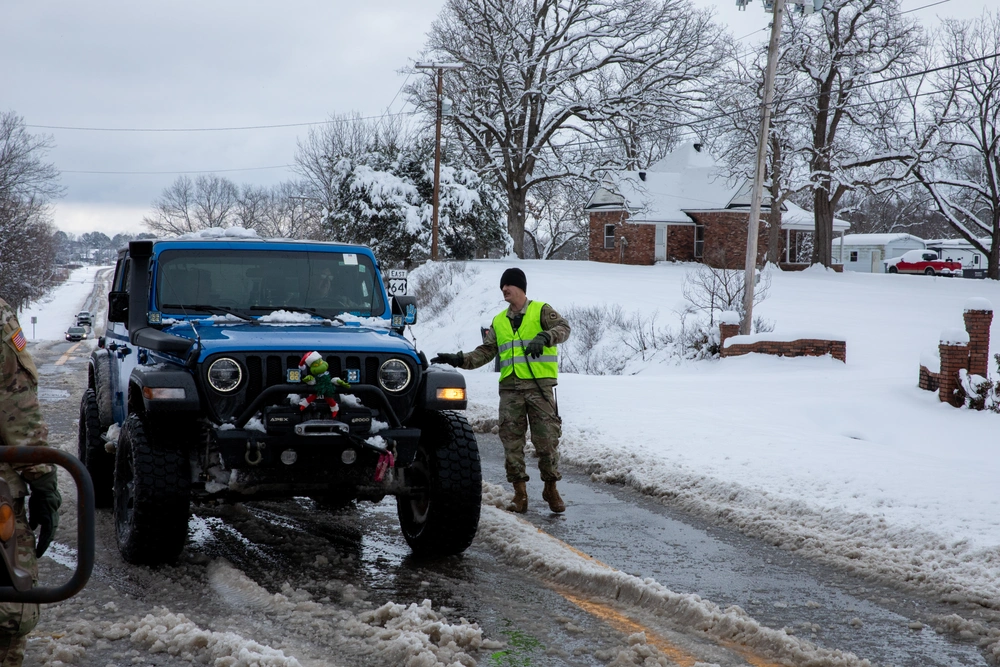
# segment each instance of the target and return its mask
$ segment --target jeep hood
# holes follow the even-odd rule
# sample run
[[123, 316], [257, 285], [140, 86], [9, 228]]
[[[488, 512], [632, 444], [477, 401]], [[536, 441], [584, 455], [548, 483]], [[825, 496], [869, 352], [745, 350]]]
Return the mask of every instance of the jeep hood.
[[191, 325], [187, 322], [175, 324], [163, 330], [167, 333], [194, 340], [201, 340], [200, 361], [213, 354], [226, 351], [243, 352], [294, 351], [304, 353], [314, 350], [327, 351], [393, 353], [416, 357], [412, 344], [401, 336], [388, 329], [362, 326], [352, 324], [328, 326], [319, 324], [290, 326], [286, 325], [214, 324], [209, 325], [197, 324], [197, 337]]

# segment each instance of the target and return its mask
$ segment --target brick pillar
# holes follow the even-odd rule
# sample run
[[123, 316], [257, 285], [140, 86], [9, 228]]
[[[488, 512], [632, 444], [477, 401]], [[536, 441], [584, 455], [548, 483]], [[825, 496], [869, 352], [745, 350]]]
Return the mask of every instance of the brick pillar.
[[729, 338], [739, 334], [739, 324], [734, 324], [720, 323], [720, 356], [727, 356], [725, 347], [724, 346], [725, 341]]
[[956, 407], [961, 406], [964, 402], [964, 396], [960, 386], [959, 371], [966, 368], [969, 360], [969, 346], [965, 343], [960, 343], [953, 339], [949, 341], [943, 340], [939, 344], [940, 363], [939, 384], [939, 398], [941, 402], [946, 402]]
[[990, 341], [990, 328], [993, 316], [992, 310], [974, 310], [966, 309], [964, 313], [965, 328], [969, 336], [969, 358], [968, 367], [969, 373], [988, 378], [989, 345]]

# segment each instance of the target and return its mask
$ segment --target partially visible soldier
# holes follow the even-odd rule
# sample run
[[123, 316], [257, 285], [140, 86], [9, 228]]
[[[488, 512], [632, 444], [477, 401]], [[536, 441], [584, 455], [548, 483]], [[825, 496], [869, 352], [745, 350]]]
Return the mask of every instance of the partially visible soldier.
[[520, 268], [509, 268], [501, 275], [500, 284], [504, 299], [510, 306], [495, 317], [480, 346], [470, 353], [440, 353], [431, 362], [444, 363], [467, 369], [477, 368], [490, 362], [499, 354], [500, 364], [499, 436], [505, 448], [505, 467], [508, 481], [513, 483], [515, 494], [508, 510], [520, 513], [527, 512], [526, 470], [524, 456], [525, 436], [530, 423], [531, 439], [539, 458], [538, 467], [544, 484], [543, 497], [552, 512], [565, 512], [565, 506], [555, 484], [560, 479], [558, 447], [562, 423], [558, 413], [554, 389], [557, 383], [558, 367], [557, 345], [567, 340], [570, 334], [570, 324], [549, 305], [543, 302], [529, 300], [526, 295], [526, 276]]
[[[26, 348], [27, 342], [12, 308], [0, 298], [0, 324], [3, 330], [0, 345], [0, 446], [47, 446], [47, 429], [42, 417], [37, 395], [38, 372]], [[37, 558], [45, 552], [51, 542], [58, 524], [58, 512], [61, 502], [55, 469], [49, 464], [0, 464], [0, 474], [7, 483], [13, 496], [16, 519], [17, 565], [31, 573], [37, 583]], [[0, 667], [19, 667], [23, 661], [27, 635], [36, 625], [39, 619], [38, 604], [0, 603]], [[29, 520], [26, 515], [24, 501], [30, 487]], [[37, 547], [32, 529], [41, 526]]]

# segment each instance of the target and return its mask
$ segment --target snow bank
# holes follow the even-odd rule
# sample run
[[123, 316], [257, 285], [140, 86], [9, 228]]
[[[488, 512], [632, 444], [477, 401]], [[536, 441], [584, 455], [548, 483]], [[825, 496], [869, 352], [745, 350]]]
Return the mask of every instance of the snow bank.
[[[31, 304], [18, 314], [18, 318], [26, 336], [31, 340], [63, 340], [67, 328], [76, 325], [76, 315], [84, 309], [84, 305], [94, 288], [96, 275], [100, 270], [110, 268], [101, 266], [86, 266], [71, 272], [68, 279], [39, 301]], [[37, 323], [32, 326], [31, 317], [37, 317]]]

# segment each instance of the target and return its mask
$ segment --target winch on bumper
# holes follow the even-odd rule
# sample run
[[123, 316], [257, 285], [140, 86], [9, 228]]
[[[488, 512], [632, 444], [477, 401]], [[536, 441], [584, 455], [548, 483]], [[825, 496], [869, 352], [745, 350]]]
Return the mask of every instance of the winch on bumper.
[[[352, 385], [349, 394], [361, 400], [357, 401], [340, 400], [337, 418], [330, 418], [326, 403], [318, 402], [303, 410], [298, 405], [288, 405], [287, 395], [303, 394], [304, 385], [286, 384], [267, 387], [232, 424], [225, 424], [212, 430], [210, 435], [226, 469], [287, 467], [303, 468], [319, 473], [330, 466], [374, 466], [382, 455], [392, 452], [396, 465], [407, 465], [413, 461], [421, 435], [420, 429], [405, 427], [400, 421], [380, 388], [370, 385]], [[246, 428], [259, 412], [261, 418], [253, 422], [253, 428]]]

